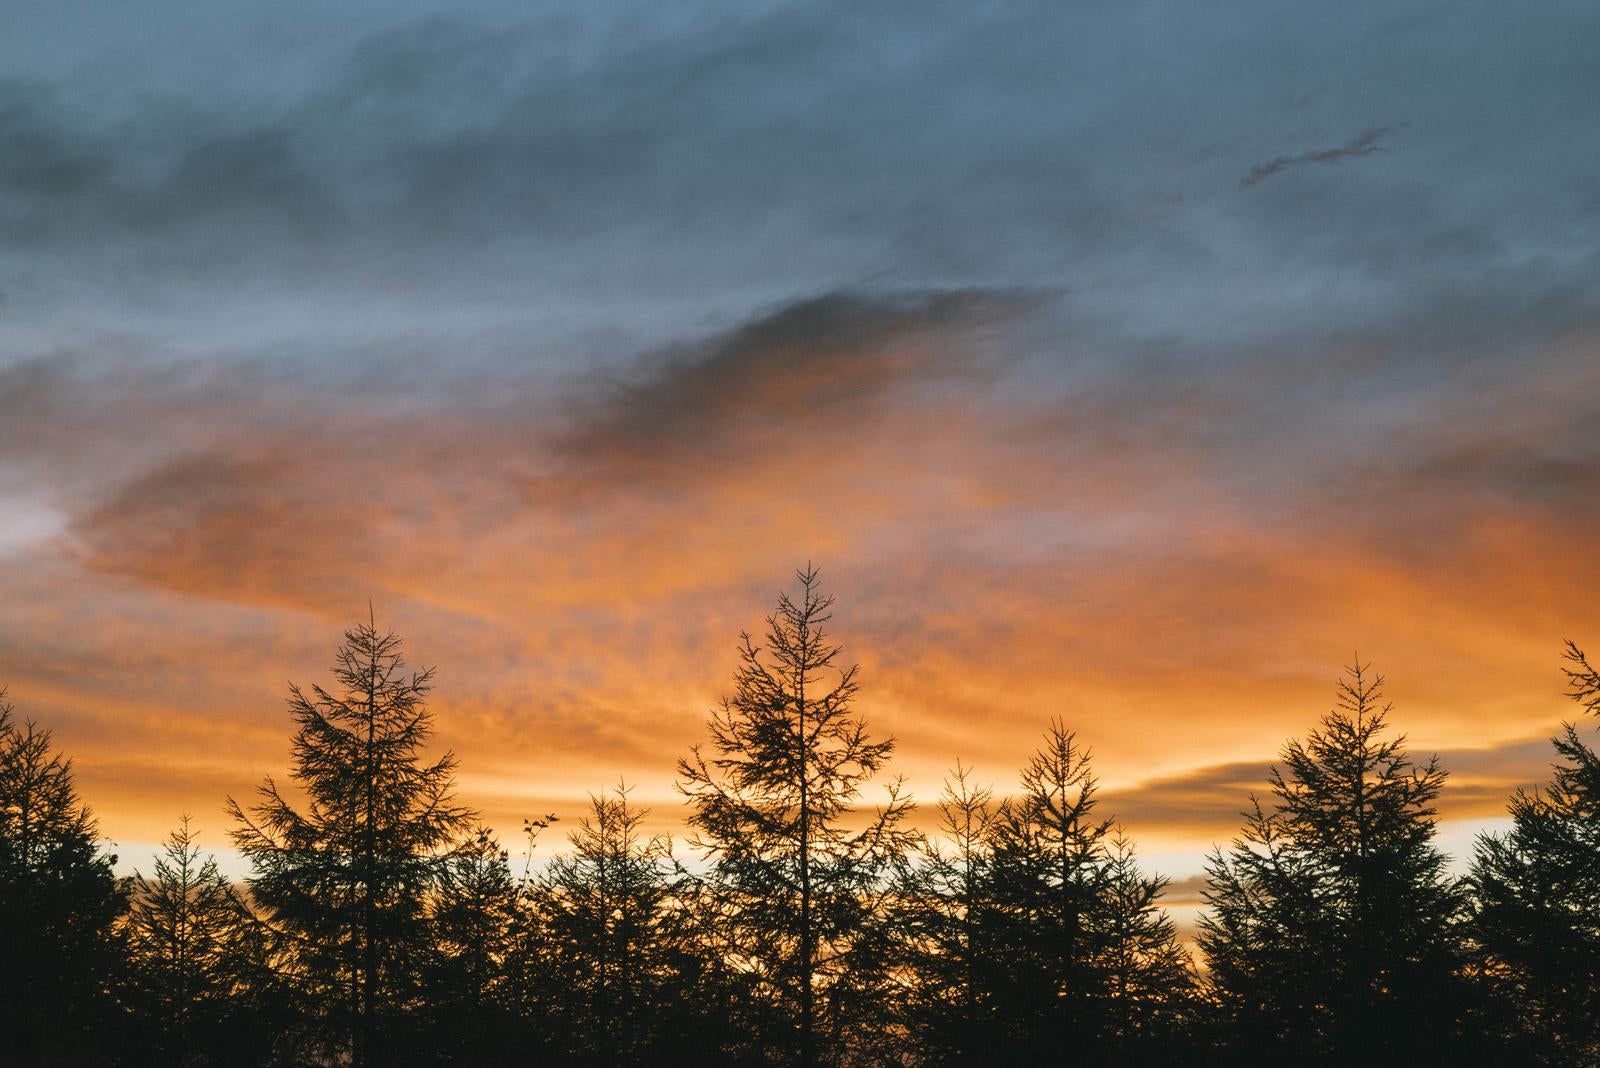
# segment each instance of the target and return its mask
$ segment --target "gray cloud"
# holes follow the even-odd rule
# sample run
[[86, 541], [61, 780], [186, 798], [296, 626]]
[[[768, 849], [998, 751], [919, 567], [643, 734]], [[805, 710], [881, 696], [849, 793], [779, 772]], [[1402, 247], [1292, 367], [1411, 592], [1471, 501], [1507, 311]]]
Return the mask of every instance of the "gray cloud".
[[[341, 420], [335, 395], [371, 394], [455, 426], [478, 451], [556, 452], [545, 472], [659, 473], [686, 455], [734, 457], [738, 435], [795, 418], [768, 390], [799, 390], [823, 417], [861, 425], [919, 391], [964, 401], [1000, 445], [1027, 426], [1031, 501], [1047, 503], [1115, 457], [1191, 457], [1204, 474], [1183, 491], [1232, 500], [1266, 523], [1294, 514], [1363, 518], [1348, 502], [1373, 487], [1411, 494], [1419, 537], [1492, 506], [1560, 509], [1589, 495], [1584, 379], [1566, 369], [1600, 318], [1593, 287], [1596, 202], [1579, 98], [1593, 71], [1577, 42], [1594, 12], [1578, 4], [1545, 8], [1486, 63], [1474, 43], [1513, 15], [1483, 5], [1457, 24], [1380, 5], [1347, 8], [1312, 34], [1286, 36], [1272, 19], [1137, 5], [1089, 17], [1041, 3], [912, 19], [910, 9], [779, 5], [740, 12], [587, 9], [558, 15], [488, 4], [445, 17], [419, 5], [218, 24], [202, 35], [169, 23], [159, 54], [80, 33], [55, 63], [32, 47], [0, 93], [0, 221], [13, 240], [0, 262], [8, 314], [0, 329], [0, 366], [73, 352], [79, 380], [70, 400], [29, 406], [0, 430], [12, 456], [69, 488], [99, 464], [96, 492], [189, 452], [249, 455], [205, 415], [220, 401], [268, 434], [307, 434], [286, 412]], [[1296, 159], [1259, 132], [1287, 128], [1332, 141], [1376, 113], [1407, 125], [1406, 149], [1330, 177], [1319, 167], [1239, 196], [1237, 175], [1255, 158]], [[1008, 322], [1001, 344], [899, 345], [900, 339], [990, 332], [997, 315]], [[134, 419], [161, 429], [112, 450], [94, 444]], [[1011, 305], [1020, 285], [1064, 294], [1048, 307]], [[611, 374], [564, 392], [548, 388], [599, 362]], [[1502, 144], [1461, 178], [1460, 145]], [[1525, 397], [1512, 417], [1472, 400]], [[1012, 417], [988, 418], [993, 399], [1020, 402]], [[1428, 478], [1459, 492], [1414, 495]], [[1156, 462], [1139, 472], [1170, 492]]]
[[92, 571], [130, 577], [156, 587], [228, 600], [260, 600], [334, 612], [373, 591], [415, 585], [418, 566], [439, 575], [477, 539], [533, 517], [571, 522], [644, 479], [702, 488], [719, 468], [771, 464], [860, 440], [887, 410], [914, 410], [941, 389], [1006, 373], [990, 337], [1040, 305], [1043, 295], [1018, 292], [833, 293], [783, 306], [734, 328], [639, 356], [620, 377], [581, 375], [562, 380], [503, 366], [457, 382], [450, 362], [431, 361], [396, 376], [381, 361], [319, 370], [299, 363], [213, 363], [119, 368], [83, 360], [37, 361], [0, 369], [0, 387], [22, 410], [0, 430], [0, 461], [34, 465], [69, 518], [62, 551]]
[[1133, 357], [1104, 348], [1077, 301], [1032, 290], [842, 290], [778, 306], [738, 324], [609, 363], [610, 373], [549, 374], [538, 365], [422, 354], [402, 364], [387, 350], [342, 359], [155, 363], [81, 355], [0, 367], [0, 386], [16, 413], [0, 425], [0, 456], [47, 487], [87, 565], [175, 589], [333, 604], [385, 582], [417, 552], [454, 553], [457, 540], [530, 514], [596, 524], [635, 491], [711, 491], [732, 476], [760, 494], [763, 478], [835, 470], [869, 494], [890, 483], [905, 493], [895, 507], [963, 524], [948, 495], [980, 493], [1009, 508], [986, 519], [989, 540], [1030, 539], [1049, 522], [1095, 543], [1099, 526], [1163, 543], [1223, 514], [1289, 541], [1313, 533], [1411, 564], [1439, 565], [1439, 543], [1498, 516], [1538, 514], [1542, 524], [1579, 524], [1594, 496], [1590, 405], [1596, 372], [1577, 347], [1553, 348], [1538, 371], [1448, 351], [1396, 373], [1359, 343], [1284, 355], [1270, 352], [1192, 353], [1150, 344]]
[[13, 84], [0, 86], [0, 188], [10, 202], [14, 198], [63, 199], [86, 194], [99, 188], [110, 170], [110, 160], [82, 145], [73, 145], [66, 131], [44, 114], [56, 103], [39, 90]]
[[[338, 20], [308, 9], [272, 22], [222, 20], [204, 36], [168, 25], [166, 47], [145, 53], [88, 35], [56, 69], [34, 51], [0, 94], [0, 224], [28, 258], [0, 259], [1, 280], [25, 320], [81, 293], [115, 297], [107, 308], [212, 333], [246, 301], [287, 300], [319, 316], [426, 300], [435, 310], [471, 306], [530, 322], [556, 308], [610, 322], [667, 314], [678, 337], [709, 311], [742, 317], [771, 304], [876, 278], [904, 287], [1068, 286], [1118, 314], [1127, 328], [1266, 335], [1348, 329], [1350, 313], [1408, 306], [1419, 287], [1477, 293], [1499, 309], [1523, 287], [1490, 284], [1485, 272], [1536, 255], [1549, 284], [1579, 277], [1561, 251], [1591, 246], [1592, 163], [1572, 147], [1583, 117], [1561, 102], [1582, 98], [1581, 9], [1552, 8], [1519, 28], [1490, 68], [1469, 50], [1505, 16], [1483, 8], [1467, 28], [1381, 6], [1348, 8], [1315, 34], [1284, 41], [1270, 19], [1188, 14], [1154, 5], [1078, 17], [1047, 4], [912, 17], [910, 9], [774, 5], [733, 14], [594, 8], [557, 15], [483, 4], [446, 17], [417, 6], [366, 10]], [[1312, 153], [1270, 153], [1257, 130], [1291, 127], [1319, 137], [1382, 102], [1408, 127], [1407, 152], [1341, 175], [1336, 192], [1295, 182], [1237, 205], [1238, 172], [1267, 153], [1263, 171], [1378, 149], [1376, 139]], [[1460, 183], [1452, 147], [1468, 136], [1506, 151], [1474, 158], [1473, 183]], [[1533, 150], [1549, 165], [1531, 178], [1517, 163]], [[1329, 209], [1309, 218], [1300, 197], [1314, 194]], [[1269, 330], [1250, 293], [1275, 306]], [[1148, 34], [1145, 16], [1159, 15], [1166, 34]], [[204, 99], [190, 86], [221, 85]]]

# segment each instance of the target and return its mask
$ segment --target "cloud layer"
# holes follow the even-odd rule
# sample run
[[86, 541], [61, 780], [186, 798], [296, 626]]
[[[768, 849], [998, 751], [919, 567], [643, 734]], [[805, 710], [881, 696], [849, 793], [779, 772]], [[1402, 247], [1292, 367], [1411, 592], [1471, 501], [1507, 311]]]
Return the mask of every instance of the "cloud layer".
[[207, 20], [79, 2], [28, 8], [0, 50], [0, 669], [20, 708], [56, 726], [110, 832], [153, 840], [185, 809], [201, 818], [285, 763], [284, 681], [320, 679], [341, 628], [373, 604], [439, 672], [440, 741], [461, 753], [466, 791], [504, 830], [625, 775], [671, 820], [671, 768], [726, 683], [738, 631], [756, 626], [794, 566], [815, 560], [839, 600], [838, 632], [864, 669], [863, 706], [924, 799], [958, 756], [1003, 788], [1054, 715], [1094, 746], [1109, 798], [1135, 838], [1194, 853], [1225, 832], [1284, 739], [1312, 726], [1356, 651], [1390, 675], [1398, 726], [1459, 770], [1442, 805], [1450, 818], [1488, 819], [1513, 785], [1542, 777], [1539, 740], [1566, 714], [1556, 665], [1560, 639], [1590, 640], [1600, 479], [1596, 162], [1589, 151], [1592, 6], [1343, 7], [1015, 6], [534, 7], [487, 4], [234, 7]]

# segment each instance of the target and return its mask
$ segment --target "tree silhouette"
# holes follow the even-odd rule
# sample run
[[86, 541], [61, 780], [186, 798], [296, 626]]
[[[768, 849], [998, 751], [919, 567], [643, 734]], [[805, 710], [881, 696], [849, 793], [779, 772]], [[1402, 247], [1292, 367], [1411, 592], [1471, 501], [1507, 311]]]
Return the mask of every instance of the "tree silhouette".
[[692, 1006], [675, 1003], [682, 989], [678, 976], [680, 944], [679, 887], [686, 874], [673, 857], [668, 836], [646, 836], [640, 828], [649, 811], [630, 804], [627, 786], [620, 784], [610, 795], [591, 795], [590, 813], [569, 836], [571, 851], [554, 858], [538, 881], [531, 899], [541, 915], [545, 954], [546, 982], [554, 988], [545, 1000], [554, 1012], [566, 1055], [572, 1063], [600, 1065], [665, 1061], [663, 1047], [672, 1043]]
[[1126, 838], [1114, 832], [1112, 818], [1098, 816], [1097, 784], [1086, 751], [1060, 721], [1052, 721], [1043, 744], [1022, 771], [1020, 793], [1003, 804], [992, 826], [993, 907], [989, 912], [997, 952], [1004, 966], [996, 971], [996, 1025], [1012, 1062], [1049, 1063], [1064, 1048], [1090, 1060], [1106, 1061], [1126, 1055], [1149, 1034], [1152, 1011], [1174, 1013], [1191, 987], [1189, 965], [1171, 922], [1158, 905], [1166, 880], [1142, 875]]
[[150, 1021], [152, 1047], [166, 1064], [249, 1063], [265, 1059], [271, 1044], [248, 1007], [267, 968], [267, 943], [260, 926], [234, 885], [220, 872], [214, 857], [202, 857], [185, 815], [155, 860], [152, 879], [135, 876], [131, 909], [125, 922], [137, 1004]]
[[866, 973], [887, 965], [879, 925], [890, 873], [916, 839], [903, 825], [912, 805], [891, 783], [886, 804], [853, 829], [852, 814], [863, 783], [886, 765], [894, 742], [869, 740], [864, 722], [853, 715], [857, 668], [835, 666], [840, 650], [824, 633], [833, 600], [819, 592], [816, 569], [799, 571], [800, 600], [780, 595], [776, 612], [768, 617], [765, 650], [743, 634], [733, 693], [709, 716], [710, 754], [697, 746], [679, 765], [680, 787], [690, 802], [691, 843], [709, 858], [730, 957], [754, 979], [756, 990], [794, 1030], [766, 1038], [779, 1051], [792, 1039], [803, 1066], [837, 1058], [856, 1043], [878, 1044], [883, 1038], [870, 1001], [847, 995], [866, 986]]
[[1105, 883], [1105, 844], [1113, 821], [1095, 817], [1097, 783], [1089, 768], [1088, 754], [1058, 720], [1052, 722], [1045, 742], [1022, 771], [1020, 793], [1005, 804], [995, 825], [994, 876], [1004, 955], [1011, 963], [1002, 1000], [1004, 1027], [1022, 1059], [1041, 1060], [1068, 1042], [1083, 1049], [1085, 1016], [1090, 1001], [1099, 995], [1088, 928]]
[[1275, 802], [1267, 810], [1254, 797], [1244, 830], [1227, 852], [1215, 851], [1208, 863], [1210, 913], [1201, 922], [1200, 944], [1208, 958], [1214, 988], [1243, 1053], [1252, 1058], [1292, 1049], [1299, 1056], [1342, 1063], [1387, 1063], [1439, 1057], [1456, 1046], [1463, 888], [1445, 873], [1446, 858], [1433, 846], [1435, 802], [1446, 777], [1434, 758], [1419, 767], [1408, 758], [1402, 737], [1383, 738], [1390, 706], [1380, 703], [1382, 681], [1358, 662], [1339, 683], [1337, 705], [1304, 742], [1290, 742], [1268, 778]]
[[510, 869], [508, 855], [489, 829], [480, 827], [443, 859], [435, 888], [429, 899], [429, 931], [431, 938], [426, 967], [426, 1038], [417, 1044], [444, 1063], [495, 1065], [517, 1056], [515, 1019], [520, 1012], [515, 985], [509, 975], [521, 891]]
[[[1446, 779], [1435, 758], [1419, 765], [1389, 728], [1381, 680], [1358, 662], [1339, 683], [1335, 706], [1303, 740], [1288, 742], [1232, 846], [1211, 854], [1199, 940], [1210, 970], [1199, 977], [1162, 902], [1167, 880], [1144, 872], [1124, 831], [1102, 810], [1088, 749], [1054, 720], [1011, 795], [998, 799], [958, 762], [937, 804], [938, 831], [930, 841], [907, 827], [913, 806], [893, 780], [882, 808], [859, 810], [862, 787], [887, 767], [894, 742], [872, 740], [854, 708], [857, 673], [826, 633], [832, 603], [809, 566], [767, 619], [763, 644], [743, 634], [732, 692], [709, 716], [710, 740], [676, 765], [698, 863], [681, 864], [623, 785], [592, 798], [565, 851], [535, 870], [534, 837], [555, 818], [525, 821], [530, 851], [519, 878], [495, 835], [454, 799], [454, 757], [425, 758], [431, 673], [406, 671], [398, 638], [366, 623], [344, 633], [331, 689], [291, 687], [292, 787], [266, 780], [251, 808], [227, 802], [251, 875], [237, 887], [201, 852], [185, 816], [145, 877], [119, 881], [50, 733], [16, 721], [0, 690], [0, 1064], [703, 1064], [708, 1065], [1261, 1064], [1292, 1056], [1306, 1064], [1521, 1063], [1591, 1065], [1600, 1057], [1600, 756], [1573, 724], [1553, 741], [1560, 760], [1548, 785], [1514, 794], [1508, 832], [1479, 836], [1469, 879], [1453, 879], [1435, 842], [1435, 805]], [[1600, 718], [1600, 672], [1569, 642], [1566, 672], [1574, 700]]]
[[[1516, 791], [1508, 805], [1513, 827], [1503, 835], [1484, 835], [1478, 839], [1470, 877], [1476, 892], [1475, 932], [1490, 976], [1506, 987], [1521, 1031], [1531, 1040], [1528, 1053], [1546, 1063], [1566, 1065], [1593, 1064], [1600, 1060], [1600, 755], [1584, 741], [1575, 724], [1568, 723], [1553, 743], [1561, 759], [1550, 783], [1542, 789]], [[1571, 696], [1591, 715], [1600, 716], [1600, 675], [1577, 646], [1568, 641], [1565, 654]]]
[[431, 714], [424, 704], [432, 672], [405, 673], [398, 636], [378, 632], [371, 622], [347, 630], [334, 666], [337, 694], [314, 685], [309, 694], [291, 685], [289, 705], [297, 727], [292, 746], [292, 777], [305, 799], [297, 808], [269, 778], [248, 813], [230, 798], [234, 840], [253, 868], [247, 883], [254, 901], [285, 936], [289, 977], [301, 994], [326, 1056], [348, 1056], [357, 1065], [388, 1061], [407, 1045], [406, 1016], [419, 1008], [429, 937], [428, 896], [441, 887], [474, 817], [453, 801], [453, 755], [424, 764], [421, 750], [431, 731]]
[[1096, 926], [1102, 1002], [1098, 1012], [1101, 1045], [1108, 1051], [1108, 1058], [1123, 1063], [1179, 1062], [1186, 1028], [1190, 1027], [1196, 981], [1192, 960], [1180, 942], [1174, 921], [1159, 903], [1169, 882], [1165, 877], [1145, 875], [1138, 865], [1132, 844], [1119, 827], [1110, 841]]
[[897, 924], [912, 984], [907, 1007], [907, 1022], [921, 1063], [970, 1064], [993, 1051], [994, 975], [998, 965], [992, 942], [992, 865], [991, 835], [996, 812], [991, 789], [972, 783], [969, 770], [958, 763], [947, 779], [937, 804], [938, 834], [924, 843], [916, 862], [904, 869]]
[[0, 1037], [0, 1053], [19, 1063], [89, 1063], [110, 1058], [115, 1027], [110, 991], [118, 981], [122, 952], [113, 925], [126, 906], [126, 885], [112, 875], [115, 858], [101, 850], [95, 821], [76, 795], [71, 762], [52, 750], [51, 734], [30, 720], [18, 725], [0, 687]]

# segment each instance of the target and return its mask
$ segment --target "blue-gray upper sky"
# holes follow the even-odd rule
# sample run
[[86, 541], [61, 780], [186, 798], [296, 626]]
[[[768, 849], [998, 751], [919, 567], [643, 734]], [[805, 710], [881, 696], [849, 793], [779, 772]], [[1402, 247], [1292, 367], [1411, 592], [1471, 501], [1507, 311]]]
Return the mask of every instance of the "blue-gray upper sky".
[[783, 301], [848, 287], [1037, 287], [1058, 290], [1094, 327], [1188, 348], [1374, 330], [1404, 320], [1453, 350], [1464, 332], [1573, 321], [1592, 309], [1596, 224], [1597, 15], [1592, 4], [1062, 4], [540, 5], [53, 3], [11, 3], [0, 51], [0, 150], [8, 358], [104, 330], [139, 348], [203, 347], [328, 355], [329, 335], [352, 351], [389, 337], [415, 349], [417, 329], [471, 336], [471, 350], [552, 362], [673, 331], [689, 334]]
[[[509, 810], [539, 792], [575, 794], [557, 768], [609, 782], [613, 765], [659, 789], [729, 667], [730, 639], [807, 555], [831, 568], [887, 720], [916, 776], [975, 751], [1003, 781], [1052, 713], [1076, 717], [1117, 783], [1235, 771], [1311, 721], [1354, 645], [1403, 678], [1430, 746], [1505, 746], [1511, 763], [1462, 757], [1497, 790], [1526, 772], [1528, 744], [1561, 714], [1555, 642], [1586, 625], [1599, 645], [1588, 544], [1600, 513], [1600, 9], [1591, 3], [494, 4], [10, 2], [0, 17], [0, 582], [0, 680], [64, 731], [101, 803], [198, 810], [279, 758], [281, 678], [316, 672], [342, 621], [373, 596], [461, 686], [441, 697], [490, 733], [475, 797]], [[204, 755], [215, 763], [189, 785], [140, 795], [141, 767]], [[1192, 704], [1198, 725], [1157, 751], [1135, 714], [1173, 717]], [[1251, 696], [1232, 710], [1200, 663], [1229, 665]], [[221, 756], [199, 722], [214, 705], [241, 738]]]

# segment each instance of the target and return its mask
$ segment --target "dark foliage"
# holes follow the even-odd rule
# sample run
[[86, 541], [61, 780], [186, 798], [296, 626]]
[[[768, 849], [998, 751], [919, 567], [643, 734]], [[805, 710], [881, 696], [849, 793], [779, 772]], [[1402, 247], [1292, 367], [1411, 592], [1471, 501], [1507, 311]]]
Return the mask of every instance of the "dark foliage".
[[1112, 820], [1097, 817], [1096, 782], [1088, 766], [1088, 754], [1060, 723], [1053, 723], [1045, 744], [1023, 770], [1020, 795], [1002, 808], [995, 835], [995, 894], [1001, 951], [1010, 964], [1000, 996], [1000, 1028], [1025, 1063], [1041, 1063], [1065, 1045], [1084, 1045], [1099, 1054], [1092, 1014], [1105, 990], [1097, 964], [1096, 912], [1107, 889], [1106, 840]]
[[1005, 962], [996, 947], [992, 839], [998, 810], [991, 789], [972, 783], [969, 770], [958, 764], [951, 774], [936, 805], [939, 833], [923, 843], [918, 857], [902, 869], [893, 920], [910, 985], [905, 1000], [905, 1022], [919, 1061], [935, 1064], [966, 1064], [996, 1053], [996, 992]]
[[293, 779], [305, 800], [295, 805], [271, 779], [258, 790], [259, 802], [247, 812], [230, 799], [234, 841], [253, 867], [247, 883], [252, 898], [280, 939], [282, 977], [299, 999], [311, 1043], [300, 1055], [327, 1058], [349, 1057], [356, 1065], [411, 1059], [423, 1045], [414, 1032], [424, 1006], [424, 976], [431, 953], [430, 897], [447, 884], [473, 816], [452, 800], [454, 760], [449, 754], [425, 764], [420, 754], [432, 724], [424, 704], [432, 673], [406, 674], [396, 635], [379, 633], [369, 622], [347, 631], [334, 668], [337, 690], [291, 688], [290, 709], [298, 727], [293, 743]]
[[1199, 941], [1210, 964], [1211, 980], [1236, 1051], [1250, 1061], [1289, 1054], [1326, 1063], [1416, 1063], [1467, 1050], [1459, 1024], [1468, 1004], [1462, 980], [1465, 889], [1445, 872], [1446, 857], [1433, 846], [1435, 802], [1446, 776], [1435, 760], [1416, 766], [1406, 754], [1403, 737], [1384, 738], [1389, 706], [1381, 704], [1381, 681], [1358, 664], [1339, 685], [1338, 703], [1304, 742], [1290, 742], [1270, 776], [1271, 808], [1253, 799], [1244, 830], [1229, 850], [1210, 859], [1209, 914], [1203, 919]]
[[93, 817], [75, 794], [71, 762], [52, 750], [50, 733], [27, 721], [19, 725], [0, 688], [0, 1031], [7, 1053], [22, 1063], [69, 1064], [109, 1057], [116, 1046], [121, 1025], [111, 996], [122, 975], [125, 954], [114, 925], [127, 906], [127, 887], [113, 876], [114, 857], [101, 850]]
[[510, 870], [508, 854], [488, 830], [481, 828], [442, 859], [428, 913], [431, 942], [424, 955], [423, 990], [425, 1003], [417, 1012], [426, 1023], [423, 1036], [412, 1049], [413, 1060], [430, 1054], [441, 1063], [476, 1065], [502, 1064], [515, 1055], [520, 995], [510, 978], [522, 889]]
[[[923, 966], [938, 986], [954, 985], [961, 1008], [952, 1019], [955, 1048], [940, 1049], [937, 1059], [955, 1062], [977, 1057], [1017, 1064], [1054, 1063], [1063, 1048], [1097, 1064], [1133, 1061], [1160, 1052], [1170, 1059], [1178, 1029], [1166, 1026], [1180, 1017], [1193, 989], [1192, 969], [1170, 918], [1158, 907], [1165, 880], [1140, 873], [1130, 844], [1097, 809], [1096, 785], [1087, 753], [1058, 721], [1022, 773], [1019, 793], [997, 805], [967, 785], [960, 769], [941, 803], [941, 814], [956, 852], [951, 859], [935, 852], [921, 869], [924, 928], [943, 935], [926, 944]], [[932, 1036], [947, 1027], [936, 1022], [926, 1034]]]
[[[1528, 1059], [1556, 1065], [1600, 1064], [1600, 757], [1574, 725], [1568, 723], [1553, 744], [1560, 758], [1551, 781], [1540, 790], [1518, 790], [1508, 803], [1513, 825], [1506, 834], [1480, 837], [1471, 869], [1476, 901], [1475, 932], [1487, 978], [1500, 988], [1513, 1013], [1516, 1034]], [[1600, 675], [1577, 646], [1568, 642], [1566, 656], [1572, 697], [1591, 715], [1600, 716]]]
[[699, 939], [694, 907], [700, 888], [673, 856], [669, 837], [645, 834], [641, 828], [649, 812], [630, 804], [627, 787], [619, 785], [612, 794], [592, 796], [590, 813], [569, 836], [569, 853], [556, 857], [528, 890], [526, 914], [539, 942], [533, 983], [535, 1000], [546, 1007], [552, 1057], [564, 1063], [595, 1066], [629, 1063], [684, 1063], [717, 1055], [717, 1021], [702, 1014], [702, 1004], [717, 1004], [717, 977], [702, 966], [704, 944]]
[[186, 817], [170, 835], [149, 879], [135, 875], [131, 910], [124, 923], [130, 968], [126, 999], [145, 1025], [144, 1041], [156, 1062], [171, 1065], [247, 1064], [267, 1062], [271, 1058], [274, 985], [269, 933], [251, 910], [239, 889], [220, 872], [214, 858], [201, 856]]
[[697, 748], [679, 764], [680, 784], [690, 803], [691, 844], [710, 862], [711, 899], [721, 952], [744, 975], [757, 1002], [749, 1006], [750, 1044], [776, 1059], [805, 1065], [889, 1058], [901, 1037], [872, 1006], [891, 986], [887, 932], [882, 930], [890, 876], [919, 839], [903, 826], [912, 804], [891, 781], [884, 804], [858, 825], [853, 819], [862, 784], [885, 767], [894, 743], [869, 739], [865, 723], [853, 713], [858, 668], [836, 666], [840, 650], [825, 634], [833, 598], [820, 594], [816, 570], [799, 572], [800, 600], [781, 594], [776, 612], [767, 617], [766, 649], [742, 634], [733, 692], [709, 718], [710, 752]]

